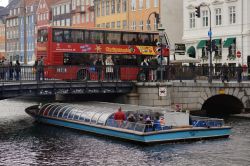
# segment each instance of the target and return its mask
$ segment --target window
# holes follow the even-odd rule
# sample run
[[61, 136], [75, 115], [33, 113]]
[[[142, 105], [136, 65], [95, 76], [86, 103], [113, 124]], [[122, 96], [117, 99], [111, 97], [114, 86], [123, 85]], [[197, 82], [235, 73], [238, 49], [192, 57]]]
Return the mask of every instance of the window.
[[111, 14], [114, 14], [115, 12], [115, 0], [112, 0], [111, 3]]
[[143, 30], [143, 20], [141, 20], [139, 24], [139, 29], [142, 30]]
[[127, 11], [127, 0], [122, 0], [122, 11], [125, 12]]
[[110, 28], [110, 23], [106, 23], [106, 28]]
[[66, 7], [66, 13], [70, 13], [70, 4], [67, 4]]
[[121, 27], [120, 21], [117, 21], [117, 27], [116, 25], [117, 29], [118, 29], [122, 28]]
[[146, 9], [149, 9], [150, 7], [150, 0], [146, 0]]
[[190, 25], [190, 29], [195, 28], [195, 12], [193, 12], [189, 14]]
[[102, 9], [101, 10], [102, 16], [105, 16], [105, 2], [106, 1], [102, 0], [101, 7]]
[[131, 10], [134, 11], [136, 10], [136, 0], [131, 0]]
[[123, 20], [123, 29], [127, 29], [127, 21], [125, 20]]
[[57, 13], [57, 15], [60, 15], [60, 6], [58, 6], [56, 7]]
[[143, 7], [143, 0], [139, 0], [139, 9], [141, 10]]
[[99, 17], [100, 15], [100, 3], [98, 1], [96, 4], [96, 16]]
[[85, 21], [85, 19], [84, 14], [81, 14], [81, 22], [84, 23]]
[[120, 13], [121, 11], [121, 0], [117, 0], [117, 13]]
[[154, 0], [154, 7], [158, 7], [159, 5], [159, 0]]
[[202, 10], [203, 22], [203, 27], [207, 27], [208, 25], [208, 10], [204, 10], [203, 12]]
[[88, 24], [89, 20], [89, 13], [86, 13], [86, 21]]
[[154, 19], [154, 30], [157, 30], [158, 26], [158, 23], [156, 19]]
[[70, 26], [71, 22], [70, 24], [71, 20], [70, 19], [66, 19], [66, 26]]
[[229, 6], [229, 23], [231, 24], [235, 24], [236, 22], [236, 11], [235, 6], [231, 6], [230, 8]]
[[109, 1], [106, 1], [106, 15], [109, 15], [110, 13], [110, 5]]
[[131, 29], [134, 30], [136, 30], [136, 21], [132, 21]]
[[217, 8], [216, 10], [215, 8], [215, 13], [216, 25], [221, 25], [222, 23], [222, 17], [221, 12], [221, 8]]
[[65, 5], [62, 5], [61, 8], [61, 14], [64, 14], [65, 12]]
[[115, 27], [115, 22], [111, 22], [111, 28], [114, 29]]
[[151, 30], [150, 24], [150, 20], [147, 20], [146, 26], [147, 28], [147, 30]]

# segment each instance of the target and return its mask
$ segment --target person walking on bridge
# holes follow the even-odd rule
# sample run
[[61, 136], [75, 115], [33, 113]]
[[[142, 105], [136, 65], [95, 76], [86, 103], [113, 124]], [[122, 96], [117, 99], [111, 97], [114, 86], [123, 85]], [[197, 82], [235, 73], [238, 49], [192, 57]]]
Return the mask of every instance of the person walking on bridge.
[[224, 63], [222, 67], [222, 72], [221, 70], [222, 76], [222, 81], [224, 84], [225, 79], [228, 83], [229, 82], [229, 78], [228, 73], [229, 75], [229, 69], [226, 63]]

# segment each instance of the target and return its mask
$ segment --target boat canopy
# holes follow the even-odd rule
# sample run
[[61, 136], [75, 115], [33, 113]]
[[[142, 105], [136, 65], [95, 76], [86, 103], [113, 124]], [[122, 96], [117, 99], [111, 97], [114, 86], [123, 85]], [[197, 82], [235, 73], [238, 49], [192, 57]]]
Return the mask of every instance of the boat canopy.
[[53, 103], [49, 103], [44, 105], [39, 109], [38, 115], [41, 115], [49, 117], [57, 118], [61, 118], [69, 120], [76, 120], [103, 125], [105, 125], [105, 124], [109, 117], [111, 117], [117, 110], [118, 109], [102, 107], [89, 106], [74, 104], [75, 105], [69, 104]]

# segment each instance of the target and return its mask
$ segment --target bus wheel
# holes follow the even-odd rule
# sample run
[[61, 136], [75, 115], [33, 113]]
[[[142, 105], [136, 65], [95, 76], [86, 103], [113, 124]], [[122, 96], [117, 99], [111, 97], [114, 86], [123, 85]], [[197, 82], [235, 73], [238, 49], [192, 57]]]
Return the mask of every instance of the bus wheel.
[[89, 80], [89, 72], [86, 70], [79, 70], [77, 74], [77, 78], [78, 80], [85, 81]]
[[137, 81], [144, 82], [146, 81], [146, 74], [145, 73], [141, 71], [142, 72], [139, 72], [137, 77]]

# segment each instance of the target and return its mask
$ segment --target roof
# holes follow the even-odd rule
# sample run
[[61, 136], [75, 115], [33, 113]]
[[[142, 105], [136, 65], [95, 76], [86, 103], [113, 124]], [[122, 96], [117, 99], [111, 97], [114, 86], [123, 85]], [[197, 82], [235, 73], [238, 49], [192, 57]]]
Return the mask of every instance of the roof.
[[57, 2], [52, 5], [57, 5], [66, 3], [70, 3], [72, 1], [70, 0], [57, 0], [59, 1], [55, 1]]
[[47, 4], [49, 7], [58, 1], [59, 0], [45, 0]]

